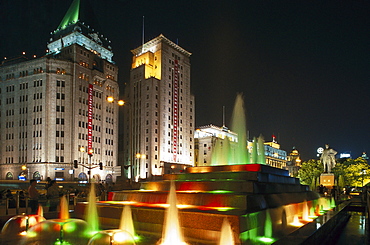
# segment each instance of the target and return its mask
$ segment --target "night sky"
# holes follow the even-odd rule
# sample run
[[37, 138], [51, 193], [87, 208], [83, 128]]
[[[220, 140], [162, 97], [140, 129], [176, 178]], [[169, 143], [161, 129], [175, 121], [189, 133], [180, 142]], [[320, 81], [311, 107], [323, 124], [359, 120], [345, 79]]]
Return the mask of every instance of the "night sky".
[[[268, 142], [274, 133], [283, 150], [290, 152], [293, 146], [299, 150], [304, 160], [315, 158], [317, 148], [327, 143], [340, 153], [350, 151], [353, 158], [359, 157], [364, 150], [370, 152], [370, 98], [370, 1], [350, 0], [343, 1], [307, 0], [280, 1], [276, 0], [210, 1], [201, 0], [165, 1], [81, 0], [90, 11], [86, 18], [97, 17], [88, 23], [112, 41], [115, 61], [120, 69], [119, 81], [123, 92], [125, 82], [129, 80], [131, 50], [141, 45], [143, 16], [145, 16], [145, 42], [161, 33], [191, 53], [191, 85], [196, 101], [196, 126], [211, 124], [222, 126], [222, 107], [226, 112], [226, 126], [230, 125], [230, 120], [236, 94], [240, 92], [244, 95], [248, 129], [251, 137], [262, 134]], [[51, 32], [57, 28], [72, 1], [30, 0], [0, 0], [0, 57], [15, 57], [26, 51], [28, 56], [44, 54]]]

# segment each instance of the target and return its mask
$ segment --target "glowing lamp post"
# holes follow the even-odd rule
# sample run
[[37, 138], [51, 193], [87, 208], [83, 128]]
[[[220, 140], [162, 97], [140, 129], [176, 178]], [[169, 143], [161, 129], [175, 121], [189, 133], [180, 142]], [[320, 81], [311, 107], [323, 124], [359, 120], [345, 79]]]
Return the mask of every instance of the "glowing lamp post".
[[137, 152], [136, 157], [138, 161], [138, 167], [139, 165], [138, 169], [137, 174], [135, 177], [137, 181], [140, 175], [140, 171], [141, 167], [140, 169], [141, 163], [141, 159], [145, 159], [147, 157], [145, 156], [147, 155], [138, 153]]
[[[88, 182], [91, 183], [91, 176], [92, 162], [92, 158], [91, 160], [93, 153], [93, 149], [89, 149], [88, 152], [88, 157], [89, 155], [88, 162], [88, 175], [89, 177]], [[83, 147], [81, 147], [80, 150], [81, 152], [85, 152], [85, 148]]]
[[[132, 161], [133, 158], [131, 154], [133, 154], [132, 145], [132, 125], [131, 126], [132, 118], [132, 108], [129, 107], [130, 113], [129, 119], [130, 121], [130, 130], [129, 134], [130, 142], [130, 156], [129, 158], [131, 162], [129, 165], [124, 165], [123, 167], [124, 169], [128, 169], [128, 167], [132, 167], [133, 166]], [[131, 105], [130, 103], [123, 100], [118, 100], [117, 103], [118, 106]], [[111, 96], [107, 96], [106, 98], [107, 102], [112, 103], [114, 103], [115, 99]], [[131, 168], [130, 175], [131, 176], [127, 176], [130, 178], [130, 182], [132, 183], [133, 173], [133, 168]], [[141, 158], [139, 157], [142, 156], [138, 153], [140, 156], [137, 155], [136, 154], [136, 158]], [[124, 173], [123, 175], [125, 175]], [[145, 158], [145, 155], [144, 156]]]

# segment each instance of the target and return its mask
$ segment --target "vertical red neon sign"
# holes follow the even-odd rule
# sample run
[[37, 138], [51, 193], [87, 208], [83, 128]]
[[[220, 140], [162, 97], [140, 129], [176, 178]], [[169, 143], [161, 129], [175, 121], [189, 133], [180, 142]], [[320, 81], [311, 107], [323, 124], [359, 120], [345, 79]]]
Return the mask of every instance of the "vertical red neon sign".
[[89, 155], [92, 155], [92, 127], [93, 109], [93, 85], [91, 84], [89, 84], [88, 91], [88, 147], [87, 151]]
[[173, 89], [173, 158], [176, 163], [177, 154], [178, 136], [178, 60], [175, 60], [174, 62]]

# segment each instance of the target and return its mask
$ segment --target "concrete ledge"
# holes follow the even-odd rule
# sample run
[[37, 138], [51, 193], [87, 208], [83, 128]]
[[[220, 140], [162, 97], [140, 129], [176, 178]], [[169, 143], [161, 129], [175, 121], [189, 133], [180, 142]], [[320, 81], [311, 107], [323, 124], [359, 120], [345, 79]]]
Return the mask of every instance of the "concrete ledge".
[[332, 210], [317, 218], [312, 222], [305, 225], [274, 243], [272, 244], [277, 245], [288, 245], [305, 244], [309, 245], [314, 244], [331, 244], [335, 239], [335, 237], [338, 233], [348, 221], [350, 217], [347, 211], [347, 207], [348, 203], [343, 203]]

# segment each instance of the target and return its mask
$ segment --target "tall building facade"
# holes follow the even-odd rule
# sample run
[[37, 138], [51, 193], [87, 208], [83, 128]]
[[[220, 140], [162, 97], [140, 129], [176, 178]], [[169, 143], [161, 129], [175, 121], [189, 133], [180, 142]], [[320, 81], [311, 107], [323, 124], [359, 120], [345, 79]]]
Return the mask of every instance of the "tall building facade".
[[[28, 179], [32, 178], [43, 179], [73, 180], [77, 178], [84, 181], [89, 177], [111, 181], [115, 181], [116, 176], [112, 175], [117, 164], [118, 146], [118, 107], [106, 100], [107, 96], [118, 98], [119, 88], [117, 80], [118, 70], [112, 59], [113, 53], [108, 40], [88, 26], [78, 20], [79, 12], [79, 1], [74, 1], [58, 28], [52, 34], [50, 41], [47, 46], [48, 50], [44, 57], [27, 60], [23, 57], [19, 59], [7, 60], [0, 65], [0, 92], [1, 96], [0, 111], [0, 179]], [[78, 165], [77, 169], [72, 168], [76, 160]]]
[[195, 107], [194, 98], [190, 90], [190, 53], [164, 36], [160, 35], [139, 47], [131, 51], [133, 55], [130, 80], [125, 92], [126, 107], [125, 111], [124, 156], [126, 177], [133, 180], [148, 179], [168, 173], [179, 171], [188, 166], [194, 165], [194, 111]]

